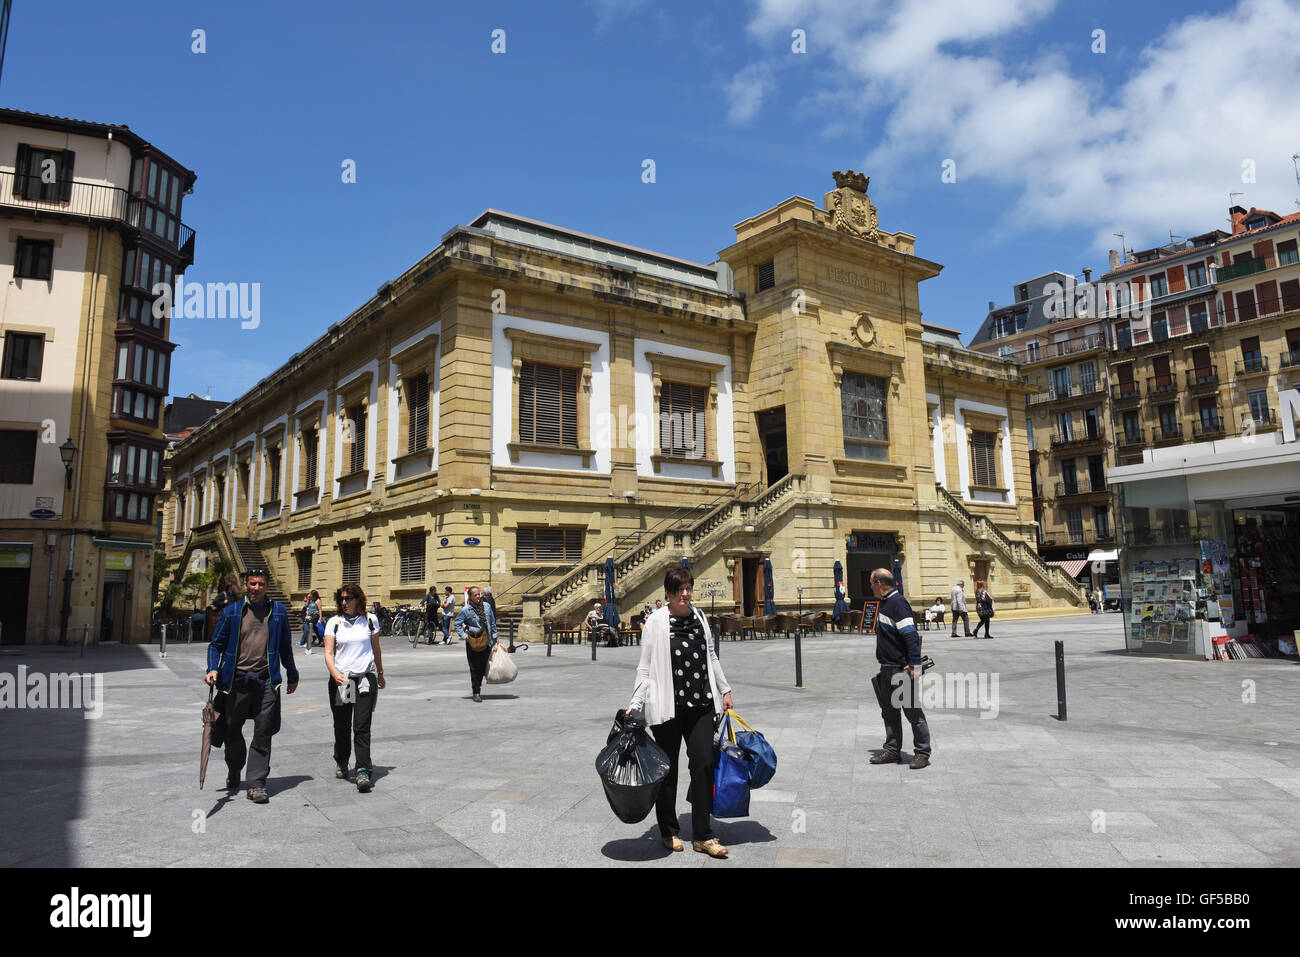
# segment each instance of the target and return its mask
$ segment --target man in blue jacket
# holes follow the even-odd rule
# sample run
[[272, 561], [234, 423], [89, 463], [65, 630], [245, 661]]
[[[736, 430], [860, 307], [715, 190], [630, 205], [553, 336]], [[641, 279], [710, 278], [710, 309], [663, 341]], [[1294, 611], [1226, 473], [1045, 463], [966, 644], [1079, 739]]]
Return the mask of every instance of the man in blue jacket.
[[[248, 760], [248, 799], [261, 805], [269, 801], [265, 786], [270, 767], [271, 737], [280, 730], [280, 663], [284, 664], [288, 678], [288, 694], [295, 691], [300, 677], [291, 655], [293, 644], [285, 605], [265, 598], [269, 575], [264, 568], [250, 568], [245, 575], [246, 591], [244, 600], [229, 603], [218, 620], [208, 650], [208, 670], [204, 680], [221, 692], [219, 709], [225, 721], [225, 754], [228, 770], [227, 789], [237, 790], [246, 756]], [[245, 719], [252, 718], [254, 723], [251, 757], [246, 749], [242, 729]]]
[[906, 716], [913, 732], [914, 757], [908, 768], [920, 769], [929, 765], [931, 746], [927, 722], [919, 703], [915, 681], [921, 674], [921, 641], [915, 625], [913, 612], [888, 570], [878, 569], [871, 574], [871, 589], [880, 602], [876, 621], [877, 659], [881, 666], [880, 672], [872, 681], [881, 709], [886, 731], [886, 739], [882, 750], [869, 759], [871, 764], [899, 763], [902, 737], [902, 717]]

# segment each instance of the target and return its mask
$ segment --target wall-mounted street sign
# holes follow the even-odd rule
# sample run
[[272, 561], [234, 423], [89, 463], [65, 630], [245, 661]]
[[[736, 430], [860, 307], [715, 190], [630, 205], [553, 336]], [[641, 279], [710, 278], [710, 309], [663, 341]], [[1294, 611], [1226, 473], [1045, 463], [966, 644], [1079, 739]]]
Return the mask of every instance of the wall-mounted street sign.
[[473, 537], [466, 537], [464, 540], [464, 544], [467, 546], [476, 546], [480, 544], [480, 539]]
[[57, 517], [56, 512], [51, 509], [42, 508], [29, 511], [30, 517], [34, 519], [49, 520]]
[[449, 538], [444, 537], [440, 539], [440, 546], [445, 547], [449, 545]]

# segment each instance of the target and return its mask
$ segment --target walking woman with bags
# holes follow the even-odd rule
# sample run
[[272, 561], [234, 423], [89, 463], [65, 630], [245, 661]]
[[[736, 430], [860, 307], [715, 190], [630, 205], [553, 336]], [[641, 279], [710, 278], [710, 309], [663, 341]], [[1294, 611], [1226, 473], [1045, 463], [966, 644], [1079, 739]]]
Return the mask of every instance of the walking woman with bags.
[[358, 585], [346, 584], [336, 591], [337, 614], [329, 620], [325, 630], [325, 662], [330, 674], [329, 699], [334, 724], [336, 779], [347, 779], [350, 753], [354, 741], [356, 757], [356, 785], [359, 792], [368, 792], [372, 789], [371, 724], [379, 690], [385, 687], [380, 644], [380, 630], [375, 616], [367, 612], [364, 593]]
[[977, 586], [976, 601], [976, 610], [978, 618], [978, 623], [975, 627], [973, 637], [978, 638], [981, 626], [985, 633], [983, 637], [987, 639], [992, 639], [989, 629], [989, 623], [994, 616], [994, 602], [985, 582], [978, 582]]
[[298, 646], [309, 648], [317, 641], [316, 624], [321, 619], [322, 611], [319, 595], [316, 590], [311, 590], [304, 602], [302, 621], [302, 639]]
[[728, 851], [712, 834], [711, 817], [714, 781], [713, 740], [715, 715], [733, 707], [731, 690], [712, 647], [712, 636], [705, 617], [692, 605], [693, 574], [687, 569], [675, 566], [665, 575], [664, 586], [667, 606], [652, 612], [644, 624], [636, 685], [627, 711], [641, 711], [656, 742], [669, 755], [670, 767], [656, 802], [656, 814], [664, 846], [673, 852], [684, 850], [675, 806], [681, 744], [685, 740], [690, 774], [689, 798], [692, 808], [692, 849], [716, 858], [727, 857]]
[[482, 601], [482, 594], [479, 586], [472, 586], [467, 590], [468, 600], [454, 622], [457, 633], [465, 642], [467, 659], [470, 670], [473, 698], [473, 702], [481, 702], [481, 685], [488, 666], [488, 659], [497, 640], [497, 627], [491, 606]]

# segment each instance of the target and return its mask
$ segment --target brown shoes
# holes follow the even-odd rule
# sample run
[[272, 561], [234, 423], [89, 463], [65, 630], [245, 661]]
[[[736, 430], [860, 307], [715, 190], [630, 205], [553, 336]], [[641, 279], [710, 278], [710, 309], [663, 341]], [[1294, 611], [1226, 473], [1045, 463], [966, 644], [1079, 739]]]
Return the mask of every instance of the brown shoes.
[[909, 769], [921, 769], [929, 766], [930, 762], [928, 756], [921, 754], [915, 754], [913, 759], [909, 765]]
[[724, 846], [715, 838], [704, 841], [693, 841], [693, 850], [697, 852], [706, 853], [711, 857], [716, 858], [726, 858], [728, 854], [728, 849]]
[[662, 838], [662, 842], [665, 848], [673, 852], [680, 852], [684, 851], [684, 846], [681, 840], [675, 836]]
[[894, 763], [901, 763], [901, 757], [896, 753], [890, 752], [882, 750], [869, 759], [869, 763], [875, 765]]
[[269, 802], [269, 797], [265, 788], [259, 787], [254, 787], [247, 790], [247, 798], [254, 803], [261, 804], [265, 804]]

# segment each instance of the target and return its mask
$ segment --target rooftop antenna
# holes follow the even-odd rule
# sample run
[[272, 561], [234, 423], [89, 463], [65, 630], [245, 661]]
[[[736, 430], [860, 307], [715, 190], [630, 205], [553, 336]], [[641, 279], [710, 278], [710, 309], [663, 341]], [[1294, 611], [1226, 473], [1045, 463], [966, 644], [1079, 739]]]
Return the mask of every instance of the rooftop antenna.
[[[1298, 186], [1300, 186], [1300, 152], [1299, 152], [1292, 155], [1293, 164], [1296, 170], [1296, 178]], [[1300, 199], [1295, 201], [1297, 206], [1300, 206]]]
[[[1229, 210], [1234, 204], [1233, 197], [1242, 196], [1245, 192], [1228, 192], [1229, 202]], [[1231, 213], [1230, 211], [1227, 220], [1231, 229], [1233, 222]]]
[[1127, 257], [1128, 251], [1125, 244], [1125, 233], [1121, 232], [1112, 234], [1121, 240], [1121, 248], [1120, 252], [1121, 256], [1121, 264], [1127, 263]]

